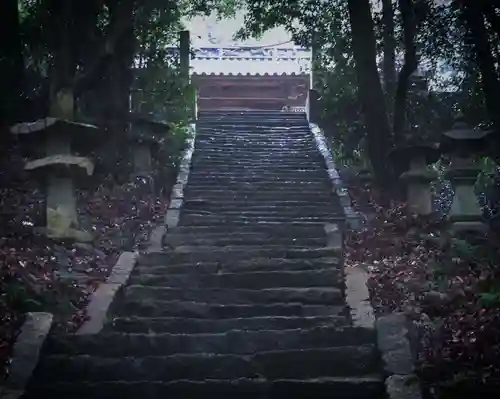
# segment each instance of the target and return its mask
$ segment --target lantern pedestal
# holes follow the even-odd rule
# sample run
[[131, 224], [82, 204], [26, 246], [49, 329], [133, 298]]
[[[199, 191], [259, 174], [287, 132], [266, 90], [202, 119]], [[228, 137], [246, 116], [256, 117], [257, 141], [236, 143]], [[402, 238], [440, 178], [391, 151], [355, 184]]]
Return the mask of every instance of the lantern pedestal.
[[438, 160], [440, 153], [436, 147], [430, 144], [422, 143], [414, 143], [408, 142], [407, 144], [394, 148], [388, 155], [391, 163], [395, 172], [400, 175], [400, 180], [404, 182], [406, 187], [405, 199], [411, 211], [419, 215], [427, 216], [433, 213], [432, 201], [431, 182], [438, 178], [437, 172], [431, 170], [427, 167]]
[[450, 233], [458, 233], [466, 231], [470, 231], [483, 232], [487, 230], [487, 226], [484, 220], [480, 205], [474, 190], [474, 186], [480, 171], [472, 162], [464, 159], [453, 159], [449, 169], [446, 173], [446, 178], [450, 180], [455, 191], [450, 211], [448, 217], [450, 224]]
[[448, 215], [448, 219], [450, 223], [449, 229], [452, 234], [456, 234], [464, 232], [483, 232], [487, 230], [487, 226], [483, 218], [482, 211], [474, 191], [474, 186], [480, 171], [473, 161], [475, 155], [483, 153], [488, 146], [488, 141], [491, 136], [492, 131], [484, 131], [472, 129], [467, 123], [462, 115], [458, 115], [451, 130], [443, 133], [441, 144], [444, 152], [449, 154], [451, 161], [446, 174], [446, 178], [450, 180], [455, 191], [450, 211]]
[[436, 172], [420, 169], [415, 170], [410, 170], [402, 174], [400, 178], [406, 185], [406, 192], [408, 205], [410, 210], [418, 215], [427, 216], [433, 214], [431, 183], [438, 177]]

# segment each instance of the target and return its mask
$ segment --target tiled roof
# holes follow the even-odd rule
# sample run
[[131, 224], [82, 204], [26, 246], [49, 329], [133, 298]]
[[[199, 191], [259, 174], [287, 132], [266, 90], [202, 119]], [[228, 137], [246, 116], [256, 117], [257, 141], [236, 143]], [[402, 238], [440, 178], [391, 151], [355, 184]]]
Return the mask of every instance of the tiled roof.
[[[190, 62], [192, 74], [241, 75], [293, 75], [306, 74], [310, 73], [311, 54], [309, 50], [298, 47], [289, 48], [257, 47], [205, 47], [194, 50], [194, 57]], [[171, 49], [171, 52], [176, 52], [176, 49]]]

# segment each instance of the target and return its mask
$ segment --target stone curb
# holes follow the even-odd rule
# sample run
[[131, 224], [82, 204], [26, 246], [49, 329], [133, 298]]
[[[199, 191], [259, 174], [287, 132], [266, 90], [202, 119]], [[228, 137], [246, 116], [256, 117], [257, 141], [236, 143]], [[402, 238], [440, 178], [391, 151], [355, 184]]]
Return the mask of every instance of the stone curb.
[[173, 187], [168, 209], [165, 218], [165, 229], [167, 230], [172, 227], [175, 227], [179, 224], [180, 212], [184, 199], [184, 189], [187, 184], [191, 165], [191, 160], [194, 150], [194, 146], [196, 135], [196, 124], [194, 123], [190, 126], [192, 135], [187, 142], [187, 147], [184, 152], [179, 169], [179, 174], [178, 172], [176, 183]]
[[375, 313], [371, 303], [370, 295], [367, 283], [369, 278], [368, 272], [363, 266], [363, 265], [344, 267], [345, 283], [346, 285], [345, 290], [346, 302], [350, 310], [350, 316], [353, 326], [362, 327], [371, 329], [375, 329], [376, 318], [375, 317]]
[[13, 348], [13, 353], [10, 373], [5, 382], [3, 387], [0, 387], [0, 399], [17, 399], [23, 394], [26, 386], [37, 364], [43, 344], [51, 328], [53, 321], [53, 315], [49, 313], [40, 312], [26, 313], [26, 318], [22, 326]]
[[316, 123], [309, 123], [310, 129], [314, 136], [316, 146], [324, 158], [330, 180], [334, 188], [336, 194], [338, 195], [345, 214], [348, 226], [352, 229], [360, 229], [362, 224], [363, 219], [362, 216], [353, 209], [350, 197], [348, 192], [344, 185], [336, 168], [334, 160], [327, 141], [321, 128]]
[[87, 311], [89, 318], [77, 331], [75, 335], [85, 335], [96, 334], [100, 332], [104, 326], [109, 308], [117, 292], [127, 281], [132, 271], [136, 264], [138, 256], [138, 252], [123, 252], [118, 259], [105, 283], [101, 284], [98, 288], [92, 295], [90, 302], [87, 307]]
[[411, 346], [409, 332], [409, 323], [406, 317], [403, 313], [394, 313], [378, 318], [376, 322], [377, 340], [377, 345], [382, 357], [384, 371], [387, 376], [385, 382], [388, 399], [422, 399], [422, 390], [419, 378], [416, 374], [416, 368]]

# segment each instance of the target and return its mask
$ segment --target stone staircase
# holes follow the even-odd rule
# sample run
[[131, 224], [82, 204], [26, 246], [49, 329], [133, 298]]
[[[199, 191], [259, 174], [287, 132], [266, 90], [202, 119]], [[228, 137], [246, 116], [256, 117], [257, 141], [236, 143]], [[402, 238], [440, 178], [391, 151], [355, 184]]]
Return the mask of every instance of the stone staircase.
[[323, 398], [380, 399], [386, 397], [374, 330], [353, 326], [346, 309], [341, 253], [326, 245], [325, 223], [343, 223], [344, 217], [338, 198], [334, 196], [321, 156], [317, 151], [304, 114], [275, 112], [209, 112], [200, 114], [191, 171], [178, 227], [170, 228], [166, 236], [164, 252], [142, 254], [127, 284], [117, 295], [109, 312], [109, 322], [100, 334], [71, 336], [51, 335], [44, 346], [43, 354], [24, 398], [81, 398], [169, 398], [174, 399], [205, 398], [211, 395], [235, 395], [239, 398], [266, 399]]

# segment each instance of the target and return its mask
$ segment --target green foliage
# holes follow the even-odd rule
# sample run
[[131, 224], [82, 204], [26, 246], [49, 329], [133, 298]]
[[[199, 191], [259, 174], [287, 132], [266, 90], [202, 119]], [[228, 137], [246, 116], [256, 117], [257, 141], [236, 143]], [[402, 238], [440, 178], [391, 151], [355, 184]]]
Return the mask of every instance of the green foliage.
[[500, 305], [500, 287], [496, 287], [496, 288], [490, 291], [486, 292], [482, 292], [478, 293], [480, 306], [487, 308], [492, 308], [499, 307]]

